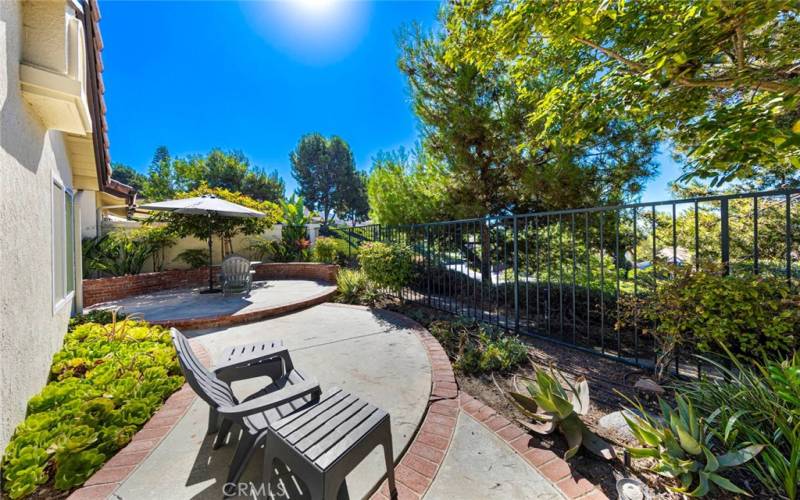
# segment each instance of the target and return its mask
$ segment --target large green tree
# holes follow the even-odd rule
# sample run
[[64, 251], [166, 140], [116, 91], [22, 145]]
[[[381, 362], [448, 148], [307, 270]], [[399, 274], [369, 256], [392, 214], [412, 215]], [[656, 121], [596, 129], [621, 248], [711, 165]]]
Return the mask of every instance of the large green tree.
[[142, 192], [147, 182], [147, 177], [134, 169], [133, 167], [120, 163], [114, 163], [112, 167], [112, 178], [135, 189], [139, 192]]
[[447, 173], [442, 163], [433, 161], [420, 147], [410, 153], [402, 148], [394, 152], [380, 153], [373, 159], [373, 167], [368, 179], [367, 186], [369, 200], [370, 216], [377, 222], [388, 225], [417, 224], [446, 219], [450, 213], [447, 207]]
[[327, 138], [318, 133], [310, 133], [301, 137], [294, 151], [289, 154], [292, 167], [292, 174], [298, 184], [298, 193], [311, 208], [322, 214], [326, 226], [334, 212], [346, 216], [350, 215], [361, 216], [364, 212], [363, 207], [366, 193], [363, 187], [363, 179], [356, 169], [354, 157], [348, 144], [338, 136]]
[[[545, 143], [536, 139], [543, 125], [527, 120], [537, 109], [529, 96], [545, 96], [551, 84], [551, 77], [532, 78], [525, 89], [518, 88], [508, 64], [497, 63], [481, 72], [475, 64], [461, 61], [451, 62], [445, 59], [449, 33], [425, 33], [412, 28], [403, 39], [399, 68], [408, 77], [414, 111], [421, 120], [424, 153], [445, 166], [448, 176], [446, 183], [448, 217], [473, 217], [620, 202], [637, 193], [643, 181], [654, 173], [652, 160], [656, 143], [654, 134], [642, 131], [627, 120], [597, 117], [591, 134], [578, 144]], [[450, 13], [446, 8], [443, 14], [446, 20]]]
[[[531, 139], [539, 145], [581, 144], [597, 131], [597, 120], [618, 119], [634, 122], [643, 129], [658, 131], [663, 139], [669, 139], [686, 161], [685, 178], [710, 179], [713, 185], [770, 174], [779, 185], [789, 167], [800, 168], [800, 124], [797, 120], [800, 86], [800, 7], [796, 0], [642, 0], [634, 2], [607, 0], [470, 0], [454, 3], [448, 20], [448, 60], [454, 67], [469, 61], [489, 76], [498, 63], [508, 64], [516, 87], [527, 102], [536, 106], [527, 121], [537, 132]], [[547, 92], [542, 95], [529, 91], [530, 81], [549, 80]]]
[[171, 157], [167, 147], [162, 145], [157, 148], [148, 169], [147, 179], [142, 193], [145, 198], [152, 200], [161, 200], [173, 197], [175, 193], [175, 176]]
[[[446, 31], [426, 33], [418, 29], [410, 29], [402, 39], [399, 66], [408, 79], [413, 108], [420, 121], [423, 134], [422, 147], [435, 166], [442, 169], [444, 202], [440, 216], [446, 218], [469, 218], [622, 202], [640, 191], [642, 182], [654, 173], [653, 157], [656, 143], [655, 135], [636, 127], [629, 120], [597, 116], [592, 130], [583, 141], [575, 143], [547, 143], [536, 138], [544, 125], [528, 120], [538, 109], [534, 96], [544, 97], [556, 76], [547, 74], [528, 78], [525, 87], [518, 86], [512, 66], [502, 60], [483, 67], [468, 60], [448, 59], [447, 49], [452, 35]], [[464, 248], [465, 255], [479, 268], [485, 280], [489, 280], [490, 228], [488, 221], [481, 226], [482, 249], [478, 254], [471, 248]], [[394, 168], [375, 168], [373, 175], [387, 177], [404, 187], [418, 184], [413, 177], [436, 173], [431, 168], [406, 170]], [[446, 6], [442, 13], [444, 24], [448, 23], [452, 10]], [[382, 204], [379, 210], [401, 205]], [[489, 22], [475, 16], [475, 24]], [[398, 179], [399, 174], [410, 176], [406, 181]], [[423, 192], [438, 195], [438, 188]], [[424, 196], [435, 206], [435, 197]]]
[[147, 199], [163, 199], [174, 197], [176, 193], [196, 190], [203, 186], [240, 193], [259, 201], [279, 202], [284, 196], [285, 186], [277, 171], [269, 173], [251, 163], [244, 153], [237, 151], [225, 151], [213, 148], [207, 155], [192, 155], [174, 158], [170, 156], [168, 150], [163, 146], [158, 148], [149, 169], [143, 193]]
[[354, 225], [358, 222], [364, 221], [368, 218], [370, 209], [369, 200], [367, 192], [368, 175], [364, 172], [353, 170], [350, 174], [354, 178], [346, 179], [347, 188], [342, 191], [339, 204], [336, 209], [336, 212], [339, 217], [350, 222]]

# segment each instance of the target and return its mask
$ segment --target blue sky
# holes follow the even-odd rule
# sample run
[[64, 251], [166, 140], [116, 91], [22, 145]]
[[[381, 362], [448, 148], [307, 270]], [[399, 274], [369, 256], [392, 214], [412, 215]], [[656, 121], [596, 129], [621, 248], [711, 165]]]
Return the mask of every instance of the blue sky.
[[[243, 2], [105, 2], [101, 4], [106, 93], [112, 159], [144, 171], [156, 147], [165, 144], [173, 155], [204, 153], [214, 147], [242, 150], [254, 163], [270, 171], [277, 169], [286, 182], [289, 193], [294, 187], [288, 156], [302, 134], [314, 131], [339, 135], [352, 145], [358, 168], [368, 170], [376, 152], [414, 145], [419, 127], [410, 107], [405, 79], [396, 67], [398, 52], [396, 37], [402, 26], [415, 21], [429, 28], [436, 24], [437, 2], [292, 0], [272, 3]], [[662, 175], [648, 186], [644, 200], [668, 198], [667, 181], [676, 177], [678, 169], [666, 155], [661, 155]]]

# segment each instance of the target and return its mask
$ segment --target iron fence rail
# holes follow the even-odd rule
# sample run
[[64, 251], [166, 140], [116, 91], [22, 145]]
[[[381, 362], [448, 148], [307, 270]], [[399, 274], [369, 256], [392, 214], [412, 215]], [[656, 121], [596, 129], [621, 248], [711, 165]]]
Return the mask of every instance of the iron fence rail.
[[[416, 271], [414, 280], [397, 294], [402, 298], [477, 320], [520, 334], [541, 337], [642, 367], [651, 367], [657, 354], [653, 339], [642, 331], [643, 323], [619, 326], [621, 299], [652, 295], [660, 281], [671, 278], [655, 264], [691, 265], [697, 268], [713, 263], [726, 273], [750, 273], [785, 277], [791, 285], [798, 277], [798, 228], [795, 222], [800, 214], [800, 189], [711, 196], [614, 206], [608, 206], [394, 226], [376, 225], [330, 228], [325, 233], [347, 241], [350, 253], [367, 240], [407, 245], [412, 250]], [[689, 363], [680, 365], [676, 359], [676, 371], [699, 369]]]

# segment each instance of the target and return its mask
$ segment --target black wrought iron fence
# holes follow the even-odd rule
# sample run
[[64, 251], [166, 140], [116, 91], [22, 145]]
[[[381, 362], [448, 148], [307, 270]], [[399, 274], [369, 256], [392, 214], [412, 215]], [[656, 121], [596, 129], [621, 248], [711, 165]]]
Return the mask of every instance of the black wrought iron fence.
[[639, 324], [616, 329], [621, 299], [653, 293], [659, 280], [671, 278], [658, 263], [700, 267], [714, 262], [728, 273], [756, 273], [785, 277], [790, 283], [798, 278], [798, 212], [800, 208], [800, 189], [728, 195], [612, 206], [399, 226], [374, 225], [331, 229], [329, 234], [347, 241], [351, 253], [366, 240], [406, 244], [412, 249], [417, 272], [412, 283], [401, 291], [401, 298], [485, 322], [520, 334], [542, 337], [642, 367], [652, 366], [655, 354], [653, 339], [643, 334]]

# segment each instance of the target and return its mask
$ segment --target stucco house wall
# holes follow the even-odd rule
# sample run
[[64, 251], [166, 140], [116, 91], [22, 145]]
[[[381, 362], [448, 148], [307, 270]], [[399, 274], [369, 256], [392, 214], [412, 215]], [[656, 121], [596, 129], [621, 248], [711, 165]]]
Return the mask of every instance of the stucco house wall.
[[46, 382], [53, 352], [60, 348], [71, 311], [69, 302], [54, 311], [53, 299], [52, 198], [51, 191], [54, 178], [61, 180], [66, 187], [72, 187], [72, 175], [63, 132], [47, 129], [22, 97], [19, 78], [19, 64], [23, 57], [23, 7], [19, 1], [1, 1], [0, 6], [0, 273], [3, 281], [0, 290], [0, 450], [4, 449], [16, 425], [24, 418], [27, 400], [41, 389]]

